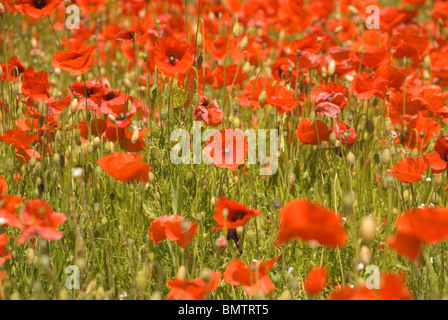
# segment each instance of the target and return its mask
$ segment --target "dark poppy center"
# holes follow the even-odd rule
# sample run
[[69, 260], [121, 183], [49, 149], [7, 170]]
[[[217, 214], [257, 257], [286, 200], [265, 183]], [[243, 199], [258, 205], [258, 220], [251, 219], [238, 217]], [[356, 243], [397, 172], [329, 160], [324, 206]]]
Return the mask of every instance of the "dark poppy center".
[[178, 60], [177, 56], [174, 54], [170, 54], [168, 57], [168, 61], [171, 65], [175, 65]]
[[94, 93], [93, 90], [94, 89], [88, 88], [90, 89], [86, 89], [86, 96], [89, 97]]
[[233, 216], [231, 219], [232, 222], [234, 222], [238, 220], [243, 219], [245, 215], [245, 211], [237, 211]]
[[109, 92], [106, 96], [106, 100], [108, 101], [114, 99], [115, 97], [115, 96], [114, 92]]
[[207, 100], [206, 99], [203, 103], [204, 108], [205, 107], [208, 107], [210, 104], [211, 103]]
[[46, 5], [45, 0], [35, 0], [34, 3], [34, 7], [38, 9], [42, 9]]

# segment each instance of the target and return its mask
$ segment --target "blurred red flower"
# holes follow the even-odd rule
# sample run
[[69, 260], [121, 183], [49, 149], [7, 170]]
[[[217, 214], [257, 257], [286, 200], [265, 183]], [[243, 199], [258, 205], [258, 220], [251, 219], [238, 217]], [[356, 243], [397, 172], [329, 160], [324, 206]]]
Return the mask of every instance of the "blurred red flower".
[[186, 248], [192, 241], [192, 239], [198, 227], [198, 222], [193, 223], [187, 220], [183, 217], [178, 215], [165, 215], [157, 218], [152, 221], [150, 227], [148, 227], [148, 231], [153, 242], [157, 243], [167, 238], [172, 241], [176, 241], [181, 247]]
[[223, 197], [219, 199], [216, 208], [214, 218], [217, 221], [218, 225], [214, 226], [212, 230], [223, 229], [234, 229], [240, 226], [244, 225], [253, 217], [260, 215], [262, 212], [261, 210], [257, 210], [251, 209], [242, 204], [235, 201], [229, 201], [228, 197]]
[[100, 167], [110, 175], [114, 178], [120, 181], [124, 181], [124, 182], [133, 180], [143, 182], [145, 183], [148, 182], [149, 178], [150, 165], [141, 161], [143, 156], [139, 154], [129, 154], [121, 152], [114, 152], [114, 153], [101, 157], [97, 162]]

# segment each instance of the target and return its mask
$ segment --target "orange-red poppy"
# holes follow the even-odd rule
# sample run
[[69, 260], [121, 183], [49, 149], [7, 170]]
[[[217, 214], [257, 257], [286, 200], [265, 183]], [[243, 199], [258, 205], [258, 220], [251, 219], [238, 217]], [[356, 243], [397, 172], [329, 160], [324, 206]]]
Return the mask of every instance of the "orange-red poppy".
[[441, 207], [435, 207], [431, 208], [420, 208], [407, 211], [398, 217], [395, 224], [399, 231], [394, 236], [389, 238], [388, 242], [392, 249], [403, 255], [411, 260], [416, 260], [419, 256], [422, 243], [432, 244], [440, 242], [448, 237], [448, 209]]
[[57, 8], [64, 0], [15, 0], [15, 8], [21, 13], [30, 17], [35, 20], [46, 16], [55, 12]]
[[69, 50], [62, 52], [56, 52], [53, 57], [51, 62], [53, 67], [62, 69], [67, 71], [76, 76], [84, 73], [90, 70], [90, 68], [94, 65], [95, 61], [95, 53], [97, 50], [97, 45], [91, 45], [91, 46], [79, 49], [80, 50]]
[[139, 154], [129, 154], [121, 152], [115, 152], [111, 154], [101, 157], [97, 162], [100, 167], [110, 175], [114, 178], [120, 181], [129, 181], [133, 180], [142, 182], [146, 183], [149, 179], [149, 173], [151, 166], [148, 164], [141, 161], [143, 156]]
[[358, 73], [355, 77], [351, 83], [350, 90], [356, 94], [357, 99], [369, 99], [374, 96], [376, 96], [380, 98], [385, 99], [385, 95], [387, 91], [387, 81], [381, 77], [375, 74], [367, 73]]
[[0, 65], [3, 71], [2, 75], [1, 75], [0, 79], [4, 82], [8, 79], [11, 82], [19, 78], [22, 73], [26, 70], [24, 65], [20, 62], [17, 56], [13, 56], [6, 64], [2, 64]]
[[154, 57], [155, 64], [163, 74], [169, 77], [177, 77], [189, 71], [194, 62], [194, 58], [192, 50], [194, 48], [191, 44], [172, 38], [161, 38], [156, 43]]
[[303, 118], [299, 123], [296, 130], [296, 134], [298, 138], [301, 143], [306, 144], [316, 145], [320, 142], [324, 141], [328, 141], [331, 131], [323, 121], [317, 120], [313, 123], [311, 123], [311, 120], [307, 118]]
[[264, 293], [269, 293], [275, 289], [275, 285], [269, 277], [269, 273], [278, 257], [274, 257], [273, 259], [262, 262], [254, 261], [251, 264], [247, 265], [237, 259], [233, 259], [231, 263], [227, 265], [224, 275], [224, 279], [230, 284], [234, 286], [242, 285], [246, 294], [252, 295], [258, 290]]
[[222, 129], [214, 133], [206, 142], [206, 146], [203, 151], [207, 159], [218, 167], [223, 168], [236, 168], [245, 162], [245, 157], [249, 151], [248, 142], [242, 131], [229, 128], [227, 129]]
[[324, 266], [319, 266], [311, 269], [308, 274], [304, 284], [305, 291], [306, 291], [308, 295], [313, 296], [314, 296], [320, 293], [324, 287], [326, 283], [328, 275], [328, 269]]
[[4, 264], [6, 261], [12, 259], [12, 258], [11, 254], [6, 245], [6, 244], [9, 240], [10, 239], [8, 235], [4, 234], [0, 234], [0, 265]]
[[171, 289], [167, 296], [167, 300], [173, 300], [171, 299], [182, 300], [204, 300], [207, 295], [216, 290], [220, 283], [221, 282], [222, 274], [221, 272], [210, 271], [210, 279], [206, 282], [203, 278], [199, 277], [191, 280], [185, 279], [180, 279], [176, 278], [168, 281], [166, 285]]
[[280, 223], [278, 229], [278, 236], [275, 244], [278, 246], [290, 240], [297, 238], [307, 241], [316, 241], [323, 245], [331, 247], [339, 247], [344, 246], [347, 242], [347, 234], [342, 224], [341, 218], [337, 213], [318, 204], [316, 204], [306, 199], [295, 199], [286, 204], [279, 212]]
[[422, 180], [423, 173], [427, 170], [428, 166], [422, 158], [416, 157], [412, 158], [410, 157], [406, 157], [400, 161], [390, 169], [386, 170], [386, 174], [390, 174], [394, 176], [401, 181], [405, 183], [410, 183]]
[[0, 208], [0, 219], [2, 219], [3, 225], [12, 226], [19, 229], [23, 229], [23, 225], [20, 220], [18, 216], [15, 214], [17, 210], [19, 205], [23, 200], [21, 197], [14, 195], [9, 195], [7, 194], [1, 197], [0, 198], [0, 202], [3, 204]]
[[22, 92], [25, 96], [33, 98], [36, 102], [48, 102], [50, 98], [49, 90], [50, 88], [49, 80], [49, 76], [48, 72], [44, 71], [35, 72], [34, 67], [28, 67], [24, 73], [23, 71], [22, 86]]
[[260, 215], [262, 212], [261, 210], [257, 210], [251, 209], [246, 206], [235, 201], [231, 201], [226, 197], [221, 197], [216, 206], [214, 218], [217, 221], [218, 225], [214, 226], [212, 230], [223, 229], [234, 229], [240, 226], [244, 225], [253, 217]]
[[346, 123], [338, 119], [337, 118], [334, 122], [333, 127], [333, 131], [336, 135], [337, 139], [341, 141], [343, 145], [345, 145], [349, 147], [353, 145], [356, 141], [357, 137], [357, 135], [354, 129], [349, 127]]
[[0, 176], [0, 196], [1, 196], [6, 192], [7, 188], [7, 183], [3, 176], [1, 174]]
[[187, 220], [183, 217], [178, 215], [165, 215], [157, 218], [152, 221], [150, 227], [148, 227], [148, 231], [153, 242], [157, 243], [165, 239], [168, 239], [172, 241], [176, 241], [181, 247], [186, 248], [192, 241], [192, 239], [197, 230], [198, 226], [197, 222], [193, 223]]
[[20, 214], [20, 219], [23, 224], [25, 229], [18, 240], [19, 243], [23, 243], [37, 236], [47, 240], [59, 240], [64, 234], [56, 228], [67, 220], [67, 216], [61, 213], [54, 212], [51, 206], [43, 200], [36, 199], [27, 201], [26, 206]]
[[412, 300], [413, 296], [405, 284], [405, 277], [401, 274], [397, 274], [389, 272], [383, 272], [380, 277], [380, 289], [368, 289], [365, 285], [355, 286], [345, 286], [333, 292], [328, 298], [328, 300]]
[[218, 105], [216, 99], [210, 99], [201, 95], [198, 107], [195, 108], [194, 114], [195, 120], [202, 120], [207, 125], [215, 127], [219, 126], [222, 122], [224, 116], [223, 112]]
[[448, 134], [441, 136], [438, 138], [434, 147], [435, 152], [424, 154], [423, 157], [424, 162], [431, 168], [432, 172], [437, 173], [441, 173], [447, 169], [448, 162]]

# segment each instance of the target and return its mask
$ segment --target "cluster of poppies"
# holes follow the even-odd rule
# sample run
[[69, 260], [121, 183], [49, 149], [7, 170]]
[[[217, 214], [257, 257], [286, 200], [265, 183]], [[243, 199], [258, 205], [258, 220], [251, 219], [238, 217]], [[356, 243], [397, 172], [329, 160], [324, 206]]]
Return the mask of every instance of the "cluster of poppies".
[[[69, 78], [71, 84], [61, 91], [53, 90], [49, 72], [30, 65], [16, 55], [2, 62], [0, 79], [6, 85], [15, 84], [21, 86], [17, 96], [23, 117], [16, 118], [0, 136], [0, 142], [7, 144], [18, 161], [30, 165], [54, 154], [55, 135], [58, 130], [74, 136], [82, 146], [107, 142], [116, 143], [121, 150], [100, 157], [96, 164], [115, 180], [148, 183], [151, 165], [143, 159], [152, 120], [161, 127], [161, 109], [147, 104], [158, 90], [169, 84], [171, 94], [175, 85], [184, 97], [178, 104], [204, 125], [220, 129], [216, 134], [224, 135], [225, 115], [243, 108], [254, 115], [261, 109], [273, 111], [279, 117], [296, 119], [294, 128], [286, 124], [287, 140], [296, 147], [328, 145], [350, 150], [357, 142], [357, 127], [343, 115], [346, 107], [354, 103], [368, 117], [369, 108], [385, 108], [394, 142], [419, 153], [417, 157], [405, 157], [384, 173], [393, 176], [403, 183], [418, 182], [429, 168], [437, 175], [448, 169], [448, 135], [442, 135], [442, 124], [448, 123], [447, 91], [448, 79], [448, 36], [443, 31], [447, 24], [448, 6], [446, 1], [436, 0], [431, 8], [430, 21], [418, 23], [418, 12], [426, 9], [426, 0], [403, 0], [398, 7], [382, 6], [375, 0], [268, 0], [250, 0], [200, 1], [200, 6], [179, 0], [155, 1], [136, 1], [126, 0], [111, 4], [104, 0], [75, 0], [84, 16], [80, 27], [57, 40], [61, 50], [51, 53], [52, 77]], [[296, 198], [280, 207], [276, 240], [270, 244], [277, 248], [295, 239], [330, 248], [340, 248], [347, 245], [349, 238], [342, 216], [334, 210], [303, 198]], [[186, 279], [184, 274], [168, 281], [168, 299], [203, 299], [218, 288], [223, 278], [227, 284], [242, 287], [246, 295], [271, 294], [275, 286], [269, 275], [279, 256], [263, 261], [244, 262], [234, 257], [221, 271], [207, 270], [195, 279]], [[33, 241], [36, 237], [58, 241], [64, 234], [58, 228], [67, 218], [41, 199], [27, 200], [19, 196], [6, 194], [7, 181], [0, 175], [0, 225], [23, 230], [17, 242]], [[448, 239], [448, 209], [442, 207], [408, 209], [395, 220], [396, 233], [386, 241], [392, 250], [412, 261], [419, 260], [425, 245], [432, 245]], [[26, 16], [25, 26], [47, 17], [59, 22], [51, 25], [55, 33], [64, 30], [65, 8], [72, 1], [54, 0], [1, 0], [2, 10], [9, 14]], [[382, 272], [380, 289], [370, 290], [363, 286], [339, 286], [330, 294], [329, 299], [413, 299], [402, 274]], [[262, 210], [253, 209], [222, 196], [216, 204], [212, 232], [227, 231], [220, 245], [231, 239], [238, 243], [237, 230], [262, 214]], [[154, 245], [168, 239], [185, 249], [192, 244], [199, 225], [177, 214], [159, 216], [151, 221], [148, 232]], [[222, 170], [239, 168], [249, 151], [246, 137], [241, 155], [235, 150], [234, 137], [225, 136], [220, 146], [213, 144], [213, 135], [205, 144], [211, 161]], [[146, 89], [149, 99], [142, 99], [114, 87], [100, 68], [108, 61], [115, 61], [117, 55], [125, 56], [126, 63], [120, 69], [136, 77], [127, 85]], [[326, 286], [331, 271], [323, 263], [310, 269], [303, 286], [309, 296], [317, 296]], [[366, 8], [372, 5], [379, 7], [380, 29], [365, 29]], [[0, 265], [13, 257], [6, 246], [11, 237], [0, 233]], [[67, 111], [83, 115], [77, 118], [73, 128], [65, 128], [59, 117]], [[97, 11], [111, 17], [112, 9], [119, 10], [128, 21], [116, 17], [106, 22], [92, 18]], [[1, 114], [14, 114], [12, 107], [1, 101]], [[260, 125], [255, 115], [245, 125], [256, 128]], [[434, 152], [424, 151], [434, 141]], [[14, 50], [2, 36], [5, 48]], [[13, 179], [21, 181], [18, 173]]]

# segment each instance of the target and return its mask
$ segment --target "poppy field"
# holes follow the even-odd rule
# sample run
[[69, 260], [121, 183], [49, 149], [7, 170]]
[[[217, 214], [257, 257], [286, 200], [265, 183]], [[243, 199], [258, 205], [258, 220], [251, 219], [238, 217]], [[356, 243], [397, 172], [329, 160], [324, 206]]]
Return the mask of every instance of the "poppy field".
[[438, 0], [79, 0], [0, 0], [0, 300], [172, 300], [435, 300], [448, 299], [448, 179], [448, 1]]

